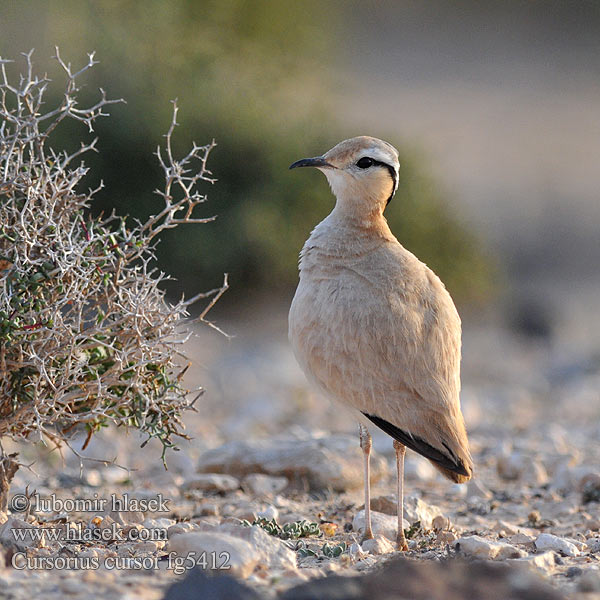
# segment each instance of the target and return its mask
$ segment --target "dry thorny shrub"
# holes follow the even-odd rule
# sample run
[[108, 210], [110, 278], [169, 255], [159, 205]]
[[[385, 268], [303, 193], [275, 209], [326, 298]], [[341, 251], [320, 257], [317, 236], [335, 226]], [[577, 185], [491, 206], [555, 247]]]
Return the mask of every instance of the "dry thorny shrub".
[[96, 139], [73, 153], [57, 152], [47, 145], [48, 136], [65, 118], [81, 121], [92, 131], [95, 120], [106, 115], [105, 108], [118, 100], [108, 100], [103, 90], [97, 104], [85, 109], [77, 104], [78, 79], [96, 63], [92, 53], [86, 65], [76, 72], [62, 60], [57, 50], [56, 57], [66, 76], [66, 89], [60, 106], [49, 110], [42, 102], [50, 80], [34, 75], [30, 53], [25, 56], [27, 66], [17, 85], [8, 79], [5, 59], [0, 62], [0, 437], [51, 439], [58, 444], [66, 443], [77, 425], [84, 424], [88, 431], [86, 443], [94, 432], [110, 423], [136, 428], [162, 442], [163, 450], [173, 446], [173, 435], [184, 437], [181, 412], [192, 407], [201, 389], [190, 393], [182, 386], [181, 347], [189, 335], [189, 306], [204, 297], [208, 303], [199, 318], [201, 322], [228, 285], [226, 280], [221, 288], [175, 304], [168, 302], [160, 285], [168, 277], [153, 266], [155, 246], [159, 232], [186, 223], [203, 223], [212, 219], [195, 218], [193, 209], [207, 198], [198, 191], [199, 182], [213, 182], [205, 164], [214, 143], [201, 147], [194, 144], [187, 156], [178, 160], [172, 155], [171, 138], [176, 124], [177, 104], [163, 149], [158, 148], [157, 155], [165, 176], [164, 189], [156, 191], [164, 200], [164, 209], [143, 223], [114, 215], [93, 219], [88, 210], [96, 189], [82, 192], [81, 183], [88, 170], [79, 156], [95, 148]]

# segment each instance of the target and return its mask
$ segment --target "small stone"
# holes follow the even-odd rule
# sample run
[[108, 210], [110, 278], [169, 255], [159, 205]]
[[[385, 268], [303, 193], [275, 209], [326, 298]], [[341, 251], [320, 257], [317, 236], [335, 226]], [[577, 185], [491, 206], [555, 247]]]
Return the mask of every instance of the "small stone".
[[258, 473], [254, 473], [246, 476], [243, 481], [242, 484], [243, 489], [249, 494], [261, 497], [268, 497], [276, 495], [285, 489], [289, 484], [287, 477], [276, 477]]
[[573, 543], [552, 534], [541, 533], [535, 541], [535, 547], [539, 550], [544, 551], [549, 550], [557, 552], [565, 556], [570, 556], [572, 557], [579, 556], [580, 552], [578, 548]]
[[[10, 516], [0, 527], [0, 542], [9, 547], [22, 549], [27, 548], [40, 548], [45, 547], [45, 536], [39, 534], [41, 529], [21, 519]], [[18, 532], [24, 538], [22, 539], [16, 536]]]
[[259, 518], [263, 518], [269, 520], [277, 519], [279, 515], [279, 512], [275, 506], [269, 505], [263, 510], [258, 512], [257, 515]]
[[596, 538], [588, 539], [586, 543], [587, 543], [588, 550], [593, 553], [595, 553], [600, 552], [600, 537], [594, 537]]
[[212, 577], [208, 576], [202, 571], [198, 569], [193, 569], [188, 572], [184, 579], [178, 581], [168, 588], [163, 600], [181, 600], [194, 598], [203, 599], [211, 599], [260, 600], [263, 596], [244, 583], [240, 582], [228, 574], [228, 571], [224, 571], [220, 577]]
[[[331, 489], [337, 492], [341, 492], [351, 488], [360, 488], [363, 484], [362, 452], [354, 436], [346, 434], [335, 434], [325, 436], [300, 439], [241, 440], [229, 442], [220, 447], [209, 450], [200, 457], [199, 470], [203, 472], [220, 472], [238, 476], [243, 476], [254, 473], [262, 473], [273, 476], [284, 476], [301, 484], [307, 484], [311, 490]], [[371, 480], [373, 484], [387, 474], [388, 470], [385, 458], [372, 451], [371, 456]]]
[[474, 535], [460, 538], [455, 542], [455, 548], [464, 554], [475, 558], [492, 559], [520, 558], [526, 556], [525, 552], [506, 543], [489, 541], [479, 536]]
[[579, 486], [582, 493], [582, 503], [586, 504], [590, 502], [600, 502], [600, 474], [596, 473], [589, 473], [582, 478]]
[[582, 568], [572, 566], [568, 568], [566, 573], [566, 577], [569, 578], [574, 578], [580, 576], [583, 572]]
[[211, 502], [202, 502], [198, 508], [197, 515], [202, 516], [219, 516], [219, 505]]
[[367, 539], [361, 544], [362, 550], [371, 554], [377, 555], [393, 553], [395, 550], [394, 544], [390, 540], [383, 536], [379, 535], [371, 539]]
[[258, 526], [253, 526], [249, 527], [230, 523], [221, 525], [216, 532], [222, 532], [228, 536], [234, 536], [248, 542], [252, 546], [254, 555], [258, 560], [260, 564], [273, 569], [295, 570], [297, 567], [297, 562], [296, 553], [293, 551], [281, 540], [268, 534], [265, 530]]
[[498, 456], [496, 466], [498, 475], [505, 480], [516, 480], [520, 477], [522, 468], [522, 458], [520, 454], [513, 452], [511, 453], [504, 453]]
[[[382, 535], [390, 540], [395, 541], [397, 536], [397, 517], [387, 515], [371, 510], [371, 525], [374, 536]], [[360, 510], [355, 516], [353, 520], [353, 530], [359, 533], [364, 533], [365, 519], [364, 510]], [[402, 527], [407, 530], [411, 525], [405, 520]]]
[[199, 473], [185, 480], [181, 488], [186, 491], [193, 490], [199, 490], [211, 492], [221, 492], [223, 493], [237, 490], [240, 486], [239, 480], [234, 476], [216, 473]]
[[187, 533], [198, 530], [199, 526], [195, 523], [187, 521], [183, 521], [172, 526], [168, 528], [167, 533], [169, 539], [174, 536], [180, 534]]
[[493, 526], [492, 530], [506, 537], [511, 535], [515, 535], [517, 532], [517, 527], [499, 519]]
[[438, 515], [432, 519], [432, 527], [434, 531], [438, 532], [444, 530], [449, 530], [451, 526], [451, 523], [449, 518], [442, 515]]
[[[397, 501], [395, 496], [391, 495], [387, 495], [385, 496], [379, 496], [371, 499], [371, 505], [370, 503], [371, 510], [385, 514], [390, 515], [397, 515]], [[364, 503], [363, 506], [364, 509]]]
[[[206, 568], [230, 566], [227, 573], [244, 578], [248, 577], [253, 571], [258, 562], [259, 558], [252, 544], [239, 538], [221, 533], [197, 532], [176, 535], [169, 539], [168, 552], [174, 552], [181, 557], [191, 556], [202, 557], [208, 557]], [[210, 559], [213, 555], [223, 561], [213, 565]]]
[[423, 529], [427, 530], [432, 528], [432, 522], [434, 517], [442, 514], [441, 509], [435, 505], [431, 505], [416, 496], [411, 496], [406, 498], [404, 504], [404, 514], [409, 523], [420, 522]]
[[436, 539], [436, 543], [442, 545], [454, 545], [457, 539], [457, 537], [455, 533], [451, 531], [438, 531]]
[[367, 557], [368, 553], [363, 550], [360, 544], [354, 542], [349, 546], [348, 553], [352, 560], [356, 562], [364, 559]]
[[508, 538], [509, 543], [514, 544], [526, 545], [535, 543], [535, 537], [521, 532], [519, 532], [513, 535]]
[[520, 563], [534, 570], [542, 572], [546, 574], [551, 574], [554, 570], [556, 562], [554, 553], [550, 551], [545, 552], [521, 558], [514, 561], [516, 563]]

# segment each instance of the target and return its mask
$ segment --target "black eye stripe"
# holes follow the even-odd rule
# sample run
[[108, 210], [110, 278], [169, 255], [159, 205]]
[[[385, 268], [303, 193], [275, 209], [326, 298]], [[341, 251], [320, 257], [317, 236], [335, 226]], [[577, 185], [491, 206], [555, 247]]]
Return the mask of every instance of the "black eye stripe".
[[393, 183], [393, 189], [392, 193], [387, 201], [387, 205], [390, 202], [395, 192], [397, 183], [397, 177], [395, 169], [390, 165], [384, 162], [374, 159], [370, 157], [363, 157], [357, 161], [356, 165], [360, 168], [364, 169], [368, 168], [372, 166], [379, 166], [387, 169], [392, 179]]

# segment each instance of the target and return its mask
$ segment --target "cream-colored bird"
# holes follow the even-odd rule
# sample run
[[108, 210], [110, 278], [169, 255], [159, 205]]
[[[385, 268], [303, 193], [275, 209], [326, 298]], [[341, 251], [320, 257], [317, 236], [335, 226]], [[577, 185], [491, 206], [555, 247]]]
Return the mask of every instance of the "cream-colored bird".
[[362, 136], [343, 141], [321, 156], [297, 161], [289, 167], [316, 167], [324, 173], [336, 198], [335, 208], [312, 232], [300, 254], [300, 280], [289, 312], [289, 336], [296, 358], [309, 379], [330, 398], [354, 410], [360, 421], [360, 441], [364, 454], [365, 490], [365, 540], [372, 537], [370, 513], [369, 458], [372, 442], [366, 424], [374, 424], [394, 438], [397, 462], [398, 532], [397, 542], [400, 549], [407, 549], [402, 523], [404, 454], [406, 446], [427, 458], [450, 480], [461, 483], [471, 478], [473, 466], [459, 400], [460, 382], [461, 322], [451, 297], [438, 277], [399, 243], [392, 233], [383, 214], [398, 185], [399, 162], [397, 150], [387, 142], [372, 137]]

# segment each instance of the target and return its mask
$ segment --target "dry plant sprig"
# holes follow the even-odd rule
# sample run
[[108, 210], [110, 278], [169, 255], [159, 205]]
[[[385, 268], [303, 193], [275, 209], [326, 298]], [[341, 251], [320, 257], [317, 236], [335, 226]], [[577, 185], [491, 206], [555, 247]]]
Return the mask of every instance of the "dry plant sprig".
[[89, 434], [111, 423], [136, 428], [162, 442], [163, 450], [173, 446], [173, 436], [184, 436], [181, 414], [193, 406], [197, 395], [182, 388], [181, 347], [190, 334], [187, 328], [189, 306], [202, 299], [211, 299], [198, 318], [205, 323], [208, 311], [228, 287], [226, 276], [222, 287], [173, 304], [168, 302], [160, 285], [169, 277], [154, 267], [154, 252], [159, 232], [188, 223], [206, 223], [214, 218], [197, 218], [193, 210], [207, 199], [197, 188], [203, 182], [214, 183], [206, 161], [215, 143], [194, 147], [180, 160], [172, 152], [172, 136], [177, 123], [177, 104], [173, 102], [173, 115], [164, 146], [156, 151], [165, 176], [165, 188], [155, 191], [164, 199], [165, 207], [145, 222], [131, 222], [114, 214], [97, 220], [89, 216], [90, 202], [102, 185], [83, 194], [79, 187], [88, 170], [78, 157], [95, 149], [96, 139], [71, 153], [48, 148], [48, 135], [66, 118], [83, 122], [91, 132], [96, 119], [107, 115], [105, 107], [121, 100], [109, 100], [102, 89], [99, 101], [87, 108], [77, 105], [78, 79], [97, 63], [91, 53], [87, 64], [77, 71], [63, 61], [57, 48], [56, 58], [66, 77], [65, 93], [59, 107], [47, 110], [43, 101], [50, 79], [34, 75], [30, 53], [25, 54], [26, 68], [17, 85], [10, 83], [4, 59], [0, 63], [0, 436], [43, 439], [43, 434], [64, 441], [77, 424], [86, 424]]

